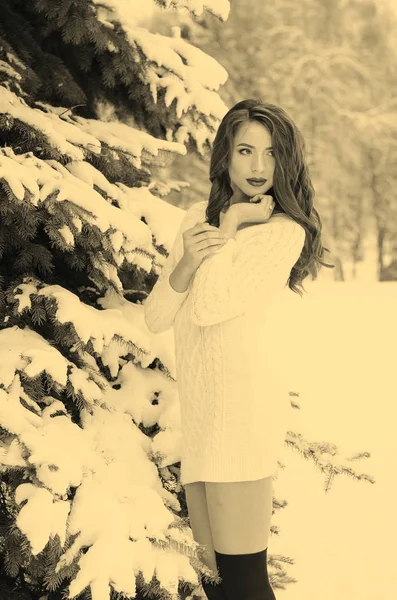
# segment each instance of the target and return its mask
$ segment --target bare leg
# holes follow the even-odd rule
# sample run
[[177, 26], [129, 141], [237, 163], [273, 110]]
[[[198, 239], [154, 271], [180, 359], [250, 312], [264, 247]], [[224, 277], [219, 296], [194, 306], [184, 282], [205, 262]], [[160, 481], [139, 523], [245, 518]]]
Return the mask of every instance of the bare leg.
[[219, 552], [230, 554], [254, 553], [262, 550], [268, 546], [268, 541], [272, 512], [273, 482], [271, 476], [263, 479], [252, 481], [220, 483], [206, 482], [207, 500], [210, 523], [214, 548]]
[[[203, 563], [217, 575], [218, 571], [212, 537], [207, 505], [205, 482], [198, 481], [185, 485], [186, 500], [194, 540], [207, 548], [207, 555], [202, 557]], [[211, 600], [227, 600], [223, 588], [222, 584], [213, 585], [202, 580], [202, 586], [208, 599]]]
[[267, 550], [272, 510], [272, 498], [273, 488], [272, 476], [255, 481], [223, 483], [206, 482], [208, 512], [210, 521], [216, 560], [228, 600], [239, 600], [246, 598], [252, 600], [276, 600], [269, 581], [267, 571]]

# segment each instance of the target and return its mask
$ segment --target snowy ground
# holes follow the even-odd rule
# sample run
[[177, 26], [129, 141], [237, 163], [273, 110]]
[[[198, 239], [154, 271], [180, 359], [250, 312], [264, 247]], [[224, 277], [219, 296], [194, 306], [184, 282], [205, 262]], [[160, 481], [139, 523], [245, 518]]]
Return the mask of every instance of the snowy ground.
[[[356, 471], [372, 474], [377, 483], [357, 482], [343, 476], [336, 477], [329, 493], [324, 493], [322, 476], [315, 467], [286, 448], [283, 457], [287, 469], [280, 471], [274, 488], [277, 496], [288, 500], [290, 506], [274, 515], [274, 521], [280, 528], [280, 537], [272, 536], [269, 541], [269, 553], [285, 553], [296, 561], [288, 572], [299, 581], [285, 590], [277, 590], [277, 600], [391, 600], [397, 597], [397, 571], [395, 567], [397, 528], [396, 510], [397, 408], [396, 355], [397, 325], [397, 283], [333, 283], [328, 281], [304, 284], [309, 293], [301, 301], [293, 296], [275, 308], [276, 316], [284, 315], [285, 325], [282, 332], [274, 330], [275, 353], [286, 361], [286, 371], [292, 382], [291, 388], [300, 393], [301, 411], [291, 411], [291, 429], [302, 431], [309, 439], [334, 442], [349, 455], [359, 451], [369, 451], [372, 457], [356, 463]], [[282, 345], [288, 337], [289, 346]]]

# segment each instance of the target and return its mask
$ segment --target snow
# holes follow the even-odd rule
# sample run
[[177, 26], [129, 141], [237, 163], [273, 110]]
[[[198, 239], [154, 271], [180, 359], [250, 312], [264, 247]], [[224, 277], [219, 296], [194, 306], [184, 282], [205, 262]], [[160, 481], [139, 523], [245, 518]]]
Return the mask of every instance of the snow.
[[7, 79], [15, 78], [16, 80], [21, 81], [22, 77], [20, 73], [19, 73], [9, 65], [9, 64], [2, 60], [0, 60], [0, 73], [2, 73], [6, 76], [6, 80]]
[[[168, 506], [178, 511], [179, 505], [175, 497], [165, 490], [159, 479], [157, 468], [150, 459], [152, 441], [140, 431], [131, 417], [147, 425], [159, 422], [165, 427], [180, 427], [175, 383], [164, 382], [164, 377], [155, 372], [150, 376], [129, 362], [119, 372], [124, 385], [119, 392], [108, 385], [103, 395], [101, 406], [91, 406], [91, 411], [81, 410], [82, 426], [73, 423], [60, 401], [47, 396], [48, 406], [41, 410], [37, 404], [34, 413], [20, 403], [19, 398], [26, 398], [17, 371], [26, 372], [30, 366], [30, 377], [45, 372], [64, 387], [66, 380], [58, 381], [59, 375], [66, 375], [67, 360], [45, 340], [31, 330], [14, 327], [0, 331], [0, 421], [3, 427], [19, 439], [19, 444], [29, 453], [25, 461], [15, 443], [4, 444], [0, 455], [2, 465], [30, 465], [35, 467], [34, 482], [21, 484], [16, 491], [16, 503], [27, 500], [19, 513], [17, 523], [30, 541], [33, 555], [39, 553], [51, 537], [58, 533], [63, 543], [66, 529], [70, 534], [81, 533], [72, 546], [61, 558], [59, 566], [70, 563], [84, 546], [90, 546], [88, 552], [79, 558], [80, 571], [69, 587], [72, 597], [90, 584], [94, 600], [109, 599], [109, 580], [119, 592], [134, 593], [135, 576], [142, 567], [148, 583], [155, 571], [162, 584], [176, 590], [178, 576], [197, 584], [197, 577], [186, 556], [174, 553], [171, 558], [147, 541], [148, 536], [161, 540], [178, 540], [191, 547], [196, 545], [187, 530], [169, 529], [175, 519]], [[165, 443], [173, 449], [168, 465], [180, 460], [180, 436], [176, 433], [172, 444], [170, 434]], [[154, 390], [163, 388], [165, 392], [158, 405], [152, 407], [150, 400]], [[77, 488], [73, 504], [67, 500], [66, 492], [71, 485]], [[158, 440], [154, 451], [162, 452], [162, 446]], [[63, 415], [53, 416], [62, 407]], [[88, 375], [82, 370], [80, 380]], [[125, 550], [120, 561], [120, 547]], [[79, 371], [74, 364], [74, 374]], [[73, 380], [73, 370], [68, 379]], [[104, 321], [97, 324], [99, 330]], [[89, 396], [84, 389], [86, 401]]]
[[[43, 102], [36, 103], [44, 109], [32, 108], [20, 97], [3, 87], [0, 99], [0, 111], [24, 122], [36, 130], [40, 138], [43, 134], [48, 143], [71, 161], [83, 161], [87, 152], [101, 153], [103, 144], [125, 153], [135, 167], [141, 168], [143, 152], [156, 156], [160, 150], [186, 154], [185, 145], [190, 138], [195, 141], [199, 152], [204, 155], [204, 146], [213, 141], [217, 124], [229, 110], [216, 91], [227, 81], [228, 73], [217, 61], [178, 36], [178, 29], [174, 28], [172, 36], [166, 36], [152, 33], [136, 25], [139, 8], [136, 2], [122, 5], [118, 2], [108, 1], [106, 6], [102, 3], [96, 10], [106, 12], [108, 20], [104, 17], [102, 22], [110, 26], [113, 20], [120, 22], [132, 47], [138, 46], [148, 59], [145, 69], [141, 74], [142, 83], [149, 86], [154, 102], [158, 102], [158, 89], [165, 88], [165, 101], [167, 108], [175, 101], [176, 114], [179, 121], [174, 131], [167, 131], [167, 140], [160, 140], [128, 124], [119, 122], [114, 115], [114, 107], [98, 102], [99, 119], [86, 119], [72, 115], [69, 109], [64, 107], [53, 107]], [[172, 8], [188, 8], [195, 14], [199, 14], [205, 8], [226, 19], [230, 3], [218, 1], [193, 2], [173, 2]], [[200, 124], [189, 116], [189, 111], [198, 112], [201, 118]], [[65, 231], [67, 243], [71, 236]]]
[[192, 87], [197, 82], [211, 90], [217, 90], [227, 80], [227, 71], [215, 59], [198, 48], [190, 44], [180, 37], [169, 37], [156, 33], [154, 34], [142, 28], [136, 28], [128, 33], [130, 33], [132, 43], [138, 43], [149, 60], [154, 62], [160, 66], [164, 66], [170, 71], [175, 74], [182, 80]]
[[92, 4], [95, 8], [96, 16], [96, 21], [103, 23], [109, 27], [114, 28], [114, 22], [134, 24], [141, 22], [142, 20], [146, 21], [151, 18], [155, 9], [155, 2], [152, 0], [145, 0], [143, 3], [142, 0], [128, 0], [128, 2], [120, 2], [120, 0], [93, 0]]
[[[109, 291], [98, 303], [105, 309], [100, 310], [81, 302], [77, 295], [58, 285], [46, 286], [41, 284], [40, 290], [38, 281], [34, 284], [31, 278], [29, 283], [22, 283], [14, 288], [15, 298], [17, 302], [17, 311], [29, 310], [31, 306], [31, 295], [38, 297], [42, 296], [55, 301], [54, 316], [60, 324], [71, 323], [81, 343], [86, 344], [90, 341], [94, 349], [95, 353], [99, 355], [104, 365], [108, 366], [113, 377], [117, 376], [119, 369], [120, 357], [128, 352], [127, 348], [143, 348], [147, 355], [150, 364], [156, 356], [150, 351], [152, 335], [147, 329], [144, 323], [143, 306], [129, 302]], [[98, 397], [98, 391], [90, 382], [84, 381], [81, 373], [73, 371], [68, 380], [73, 383], [76, 390], [84, 390], [85, 399], [92, 402]], [[36, 361], [25, 367], [25, 372], [31, 376], [36, 376], [41, 366], [40, 361], [37, 367], [38, 357], [42, 352], [44, 364], [48, 358], [45, 353], [47, 349], [41, 348], [35, 351]], [[162, 356], [166, 362], [171, 362], [171, 369], [174, 373], [174, 362], [166, 360], [170, 357], [170, 350]], [[147, 362], [143, 353], [142, 357], [143, 363]], [[169, 336], [164, 336], [164, 341], [169, 340]]]
[[[186, 143], [189, 137], [197, 143], [198, 151], [203, 154], [205, 144], [213, 140], [217, 124], [229, 110], [216, 91], [227, 81], [228, 73], [216, 60], [180, 37], [180, 28], [173, 27], [170, 36], [150, 32], [138, 24], [150, 14], [151, 9], [136, 0], [128, 3], [121, 3], [116, 0], [107, 0], [99, 3], [96, 9], [102, 23], [111, 29], [117, 21], [122, 27], [132, 48], [139, 47], [140, 51], [146, 56], [145, 69], [140, 72], [142, 83], [148, 85], [154, 102], [158, 102], [158, 90], [165, 87], [165, 103], [168, 108], [175, 101], [176, 115], [179, 121], [178, 126], [167, 138], [171, 144], [173, 135], [178, 143]], [[223, 20], [227, 19], [230, 8], [228, 0], [173, 0], [163, 3], [167, 8], [188, 11], [197, 16], [206, 9]], [[186, 117], [190, 110], [201, 114], [202, 121], [200, 134], [196, 139], [197, 118], [193, 123]], [[118, 52], [114, 45], [108, 48], [114, 52]], [[139, 63], [139, 53], [133, 58]], [[183, 127], [183, 133], [178, 133], [178, 127]]]
[[[47, 543], [49, 538], [58, 534], [62, 545], [66, 542], [66, 531], [67, 519], [70, 507], [70, 503], [66, 501], [54, 501], [53, 495], [49, 491], [42, 487], [37, 487], [30, 483], [25, 483], [18, 486], [15, 496], [15, 500], [18, 505], [23, 501], [28, 500], [27, 504], [21, 509], [17, 517], [16, 522], [22, 532], [29, 536], [32, 548], [32, 552], [35, 556], [44, 548]], [[40, 523], [40, 527], [32, 528], [31, 524], [34, 519], [38, 519]]]
[[154, 156], [158, 156], [159, 150], [166, 151], [175, 152], [182, 155], [186, 155], [186, 148], [181, 144], [156, 138], [144, 131], [139, 130], [121, 122], [84, 119], [78, 116], [74, 116], [73, 121], [80, 125], [82, 130], [88, 132], [107, 145], [122, 151], [131, 156], [131, 161], [137, 168], [141, 168], [141, 157], [144, 150]]
[[[169, 251], [184, 214], [183, 210], [169, 205], [152, 194], [148, 188], [129, 188], [121, 184], [111, 184], [91, 165], [84, 161], [71, 161], [66, 168], [55, 161], [45, 161], [35, 157], [30, 153], [15, 155], [10, 148], [2, 148], [0, 152], [0, 176], [9, 186], [19, 201], [29, 202], [37, 208], [43, 202], [50, 213], [55, 214], [56, 203], [66, 201], [71, 214], [70, 222], [57, 228], [60, 237], [54, 237], [54, 242], [64, 250], [69, 250], [73, 248], [76, 238], [81, 232], [82, 222], [97, 226], [102, 233], [106, 234], [112, 249], [112, 255], [115, 265], [119, 266], [125, 261], [136, 264], [147, 272], [151, 271], [153, 260], [156, 269], [165, 262], [165, 257], [158, 252], [152, 243], [152, 231], [156, 238], [157, 244], [163, 244]], [[100, 270], [122, 291], [122, 285], [114, 265], [101, 262], [93, 256], [92, 261], [96, 268]], [[92, 187], [97, 185], [112, 199], [117, 200], [119, 206], [114, 206]], [[72, 223], [78, 226], [74, 233], [71, 228]], [[78, 215], [73, 215], [73, 207], [79, 210]], [[25, 198], [25, 189], [30, 192], [29, 198]], [[143, 215], [147, 219], [147, 226], [141, 219]]]
[[[36, 129], [38, 133], [47, 137], [50, 144], [60, 152], [72, 160], [84, 160], [84, 154], [81, 148], [76, 145], [82, 146], [90, 144], [93, 152], [95, 150], [100, 151], [100, 144], [98, 140], [86, 134], [80, 129], [65, 122], [50, 113], [47, 114], [38, 109], [30, 108], [26, 102], [11, 91], [2, 88], [0, 96], [0, 112], [8, 114], [14, 118], [18, 119]], [[71, 143], [68, 139], [69, 135], [75, 143]]]
[[0, 335], [2, 339], [1, 348], [0, 375], [0, 381], [7, 389], [13, 382], [16, 371], [24, 371], [29, 368], [30, 376], [36, 376], [45, 368], [50, 377], [61, 386], [65, 386], [67, 382], [67, 369], [69, 362], [60, 353], [57, 349], [52, 346], [37, 333], [26, 328], [23, 331], [15, 326], [10, 328], [0, 331]]
[[318, 472], [313, 463], [286, 446], [281, 458], [286, 467], [279, 475], [275, 487], [276, 497], [288, 500], [288, 507], [276, 513], [274, 520], [280, 533], [269, 538], [269, 553], [293, 557], [294, 565], [288, 565], [288, 574], [298, 582], [276, 591], [277, 599], [332, 600], [336, 598], [356, 600], [394, 600], [397, 587], [397, 572], [395, 568], [395, 541], [397, 534], [395, 514], [396, 479], [394, 474], [397, 451], [397, 438], [395, 434], [397, 389], [395, 373], [397, 282], [324, 282], [320, 275], [320, 282], [310, 282], [305, 286], [308, 292], [302, 301], [293, 297], [275, 309], [275, 323], [282, 314], [285, 327], [274, 327], [272, 338], [275, 353], [282, 362], [301, 409], [291, 411], [290, 430], [301, 433], [309, 440], [325, 440], [335, 443], [340, 452], [352, 455], [358, 452], [370, 452], [370, 458], [351, 462], [355, 472], [372, 475], [376, 482], [372, 484], [343, 476], [336, 477], [329, 492], [324, 492], [325, 475]]
[[[53, 107], [45, 103], [38, 103], [44, 110], [29, 107], [26, 102], [11, 91], [2, 88], [0, 96], [0, 111], [20, 120], [35, 129], [40, 136], [44, 135], [50, 145], [63, 154], [70, 160], [83, 161], [85, 157], [84, 149], [100, 154], [103, 143], [125, 152], [135, 167], [140, 168], [141, 164], [141, 157], [144, 150], [156, 157], [160, 150], [175, 152], [184, 155], [187, 149], [181, 144], [156, 138], [147, 133], [117, 121], [103, 121], [72, 116], [67, 112], [60, 119], [60, 115], [69, 109], [62, 107]], [[97, 178], [104, 178], [102, 173]]]
[[[114, 389], [102, 376], [94, 357], [77, 345], [70, 349], [78, 354], [83, 365], [80, 369], [46, 340], [26, 327], [22, 330], [15, 326], [0, 331], [0, 422], [10, 435], [0, 448], [0, 460], [3, 469], [12, 466], [35, 467], [31, 483], [17, 488], [17, 502], [27, 501], [20, 509], [17, 523], [29, 540], [33, 554], [41, 552], [50, 538], [57, 534], [63, 542], [65, 533], [80, 533], [73, 546], [62, 555], [58, 567], [77, 559], [80, 571], [69, 587], [72, 598], [90, 584], [93, 600], [108, 600], [110, 580], [117, 591], [134, 594], [135, 575], [142, 569], [148, 583], [155, 572], [161, 584], [176, 592], [179, 577], [197, 585], [197, 576], [187, 557], [179, 553], [169, 556], [147, 540], [148, 534], [167, 545], [174, 539], [191, 548], [196, 548], [190, 529], [167, 528], [176, 520], [168, 507], [177, 513], [180, 509], [177, 499], [162, 486], [158, 471], [180, 460], [181, 438], [179, 409], [175, 373], [172, 332], [156, 337], [146, 329], [142, 306], [128, 302], [110, 290], [99, 301], [102, 310], [86, 305], [73, 293], [57, 285], [47, 285], [31, 276], [14, 288], [15, 313], [32, 310], [32, 299], [44, 295], [49, 316], [61, 323], [72, 323], [81, 345], [91, 341], [95, 352], [109, 368], [121, 390]], [[118, 210], [124, 232], [133, 215], [144, 215], [148, 223], [139, 222], [149, 233], [157, 231], [159, 240], [170, 249], [185, 212], [152, 196], [148, 189], [131, 190], [122, 185], [108, 188], [118, 200], [120, 208], [113, 207], [90, 187], [94, 170], [81, 166], [73, 171], [81, 176], [80, 180], [68, 170], [26, 155], [14, 156], [10, 149], [5, 149], [3, 177], [12, 181], [15, 164], [24, 185], [32, 194], [28, 201], [21, 193], [18, 200], [40, 207], [40, 194], [65, 180], [74, 182], [75, 190], [67, 196], [86, 208], [89, 192], [97, 196], [96, 215], [105, 230], [110, 231], [116, 252], [126, 240], [113, 217]], [[72, 421], [62, 402], [54, 396], [43, 397], [44, 409], [24, 391], [21, 382], [24, 376], [35, 378], [44, 373], [49, 377], [55, 393], [82, 394], [85, 404], [81, 411], [81, 427]], [[170, 371], [168, 379], [159, 372], [145, 369], [158, 355]], [[140, 422], [146, 427], [158, 423], [161, 429], [152, 441], [137, 428]], [[122, 358], [130, 349], [134, 351], [140, 363], [133, 363]], [[68, 501], [66, 494], [71, 486], [77, 489], [73, 503]], [[126, 251], [132, 251], [135, 234], [131, 228]], [[123, 559], [112, 562], [111, 557], [118, 556], [123, 547]], [[152, 399], [158, 391], [158, 404], [152, 404]], [[80, 551], [83, 546], [90, 546], [83, 556]], [[151, 460], [155, 455], [158, 469]]]
[[[148, 65], [148, 80], [154, 101], [157, 101], [157, 87], [166, 87], [165, 101], [167, 108], [176, 99], [176, 117], [181, 118], [183, 114], [194, 108], [205, 115], [221, 120], [228, 109], [216, 91], [226, 82], [228, 75], [227, 71], [214, 59], [197, 48], [178, 37], [169, 37], [158, 34], [154, 34], [142, 28], [136, 28], [126, 30], [131, 45], [137, 44], [150, 61], [160, 68]], [[194, 130], [190, 129], [190, 133], [194, 138]]]

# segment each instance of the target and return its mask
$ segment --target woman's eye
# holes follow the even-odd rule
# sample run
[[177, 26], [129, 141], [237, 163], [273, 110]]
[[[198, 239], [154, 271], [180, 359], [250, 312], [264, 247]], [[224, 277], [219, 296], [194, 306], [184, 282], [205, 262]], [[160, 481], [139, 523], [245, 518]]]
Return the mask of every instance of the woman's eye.
[[[244, 149], [240, 149], [239, 152], [240, 154], [244, 154], [242, 153], [245, 152], [251, 153], [251, 150], [247, 148], [242, 148]], [[274, 154], [272, 150], [270, 150], [269, 152], [273, 157], [274, 155]]]

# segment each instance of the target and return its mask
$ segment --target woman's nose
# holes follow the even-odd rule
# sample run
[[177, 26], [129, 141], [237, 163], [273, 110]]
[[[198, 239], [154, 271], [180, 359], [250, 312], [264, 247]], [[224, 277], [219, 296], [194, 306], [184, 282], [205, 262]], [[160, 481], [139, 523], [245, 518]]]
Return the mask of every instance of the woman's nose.
[[265, 160], [260, 157], [255, 158], [255, 156], [252, 161], [251, 168], [253, 172], [257, 172], [261, 174], [264, 173]]

